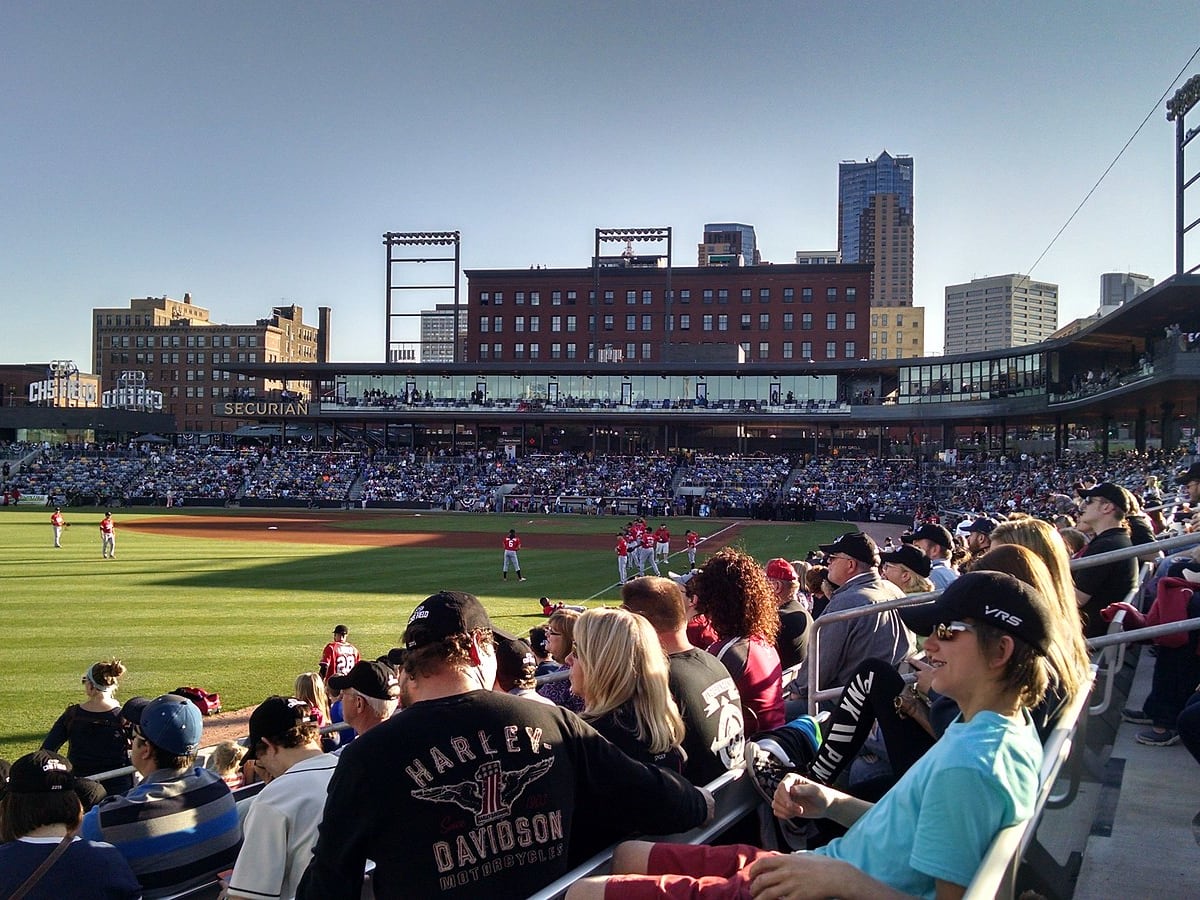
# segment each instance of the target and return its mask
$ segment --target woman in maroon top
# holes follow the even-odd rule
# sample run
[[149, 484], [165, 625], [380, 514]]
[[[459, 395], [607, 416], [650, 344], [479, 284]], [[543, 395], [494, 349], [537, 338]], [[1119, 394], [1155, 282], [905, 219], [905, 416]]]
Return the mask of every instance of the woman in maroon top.
[[706, 649], [721, 660], [733, 677], [741, 696], [747, 735], [781, 726], [785, 721], [782, 687], [782, 666], [774, 643], [780, 626], [776, 598], [762, 568], [753, 557], [733, 548], [725, 548], [709, 558], [689, 582], [688, 587], [697, 595], [697, 609], [708, 618], [720, 638]]

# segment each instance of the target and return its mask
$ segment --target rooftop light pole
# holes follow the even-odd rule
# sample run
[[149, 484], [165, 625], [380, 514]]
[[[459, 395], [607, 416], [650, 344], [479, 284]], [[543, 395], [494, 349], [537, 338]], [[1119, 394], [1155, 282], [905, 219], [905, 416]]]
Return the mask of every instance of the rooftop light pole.
[[1200, 223], [1200, 217], [1185, 225], [1185, 193], [1200, 177], [1200, 170], [1188, 180], [1185, 175], [1185, 148], [1200, 132], [1200, 125], [1189, 130], [1185, 127], [1185, 116], [1200, 100], [1200, 75], [1194, 75], [1184, 84], [1167, 103], [1167, 120], [1176, 122], [1176, 275], [1191, 274], [1200, 268], [1200, 263], [1185, 272], [1184, 247], [1185, 235]]

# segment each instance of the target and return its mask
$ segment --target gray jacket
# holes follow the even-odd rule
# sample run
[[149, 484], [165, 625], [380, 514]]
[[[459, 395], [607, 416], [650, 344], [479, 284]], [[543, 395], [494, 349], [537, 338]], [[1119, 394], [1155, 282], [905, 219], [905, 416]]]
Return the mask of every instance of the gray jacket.
[[[896, 666], [914, 650], [913, 638], [894, 609], [824, 626], [812, 633], [819, 647], [819, 667], [818, 688], [823, 689], [846, 685], [860, 664], [867, 659], [884, 659]], [[828, 615], [903, 597], [904, 593], [900, 588], [881, 577], [876, 568], [856, 576], [834, 591], [826, 608], [817, 621]], [[809, 668], [815, 658], [811, 641], [808, 656], [801, 666], [791, 691], [807, 702]], [[822, 707], [833, 707], [833, 701], [826, 701]]]

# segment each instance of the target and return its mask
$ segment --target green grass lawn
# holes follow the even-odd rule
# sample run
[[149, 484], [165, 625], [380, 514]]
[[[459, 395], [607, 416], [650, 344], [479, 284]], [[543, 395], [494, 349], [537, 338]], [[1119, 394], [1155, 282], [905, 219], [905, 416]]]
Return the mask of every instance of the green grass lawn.
[[[117, 655], [129, 669], [116, 696], [155, 695], [189, 683], [220, 692], [227, 711], [254, 704], [270, 693], [290, 693], [296, 674], [313, 670], [334, 623], [344, 622], [363, 655], [376, 656], [398, 644], [410, 611], [422, 598], [440, 589], [466, 590], [480, 597], [499, 626], [520, 634], [543, 621], [537, 597], [600, 605], [619, 602], [615, 559], [609, 540], [624, 519], [568, 516], [377, 513], [358, 526], [388, 531], [494, 533], [494, 549], [466, 550], [429, 545], [401, 548], [348, 547], [314, 544], [193, 539], [143, 534], [121, 526], [125, 520], [169, 513], [146, 510], [117, 510], [117, 560], [101, 559], [98, 528], [101, 511], [68, 510], [62, 549], [54, 549], [46, 510], [0, 510], [0, 606], [8, 635], [0, 675], [0, 756], [11, 759], [35, 748], [66, 704], [81, 701], [80, 676], [93, 661]], [[848, 528], [842, 523], [771, 524], [741, 522], [736, 543], [762, 561], [778, 555], [794, 559]], [[528, 582], [500, 580], [500, 536], [513, 527], [526, 543], [520, 557]], [[682, 548], [682, 532], [689, 527], [710, 536], [733, 524], [723, 519], [672, 519], [673, 548]], [[579, 534], [579, 550], [538, 550], [538, 534]], [[671, 568], [684, 571], [687, 557], [681, 552], [672, 554]], [[270, 510], [242, 510], [219, 514], [265, 517]], [[217, 511], [181, 510], [169, 515], [214, 515]]]

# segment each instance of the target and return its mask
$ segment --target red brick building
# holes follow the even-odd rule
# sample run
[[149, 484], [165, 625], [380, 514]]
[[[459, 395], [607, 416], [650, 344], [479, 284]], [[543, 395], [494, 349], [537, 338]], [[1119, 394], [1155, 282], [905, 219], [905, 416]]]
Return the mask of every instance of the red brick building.
[[867, 264], [847, 265], [773, 265], [734, 268], [642, 266], [566, 269], [468, 270], [467, 328], [462, 340], [461, 362], [515, 362], [550, 366], [565, 361], [609, 361], [632, 365], [688, 360], [777, 364], [793, 362], [863, 359], [869, 355], [869, 301], [872, 267]]

